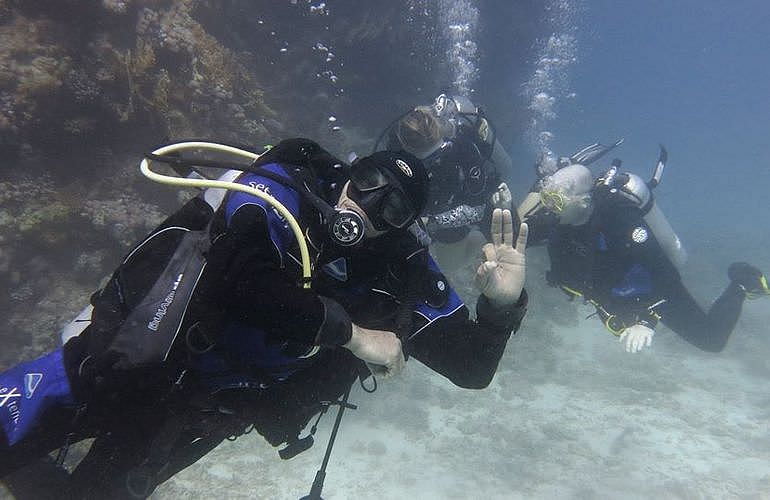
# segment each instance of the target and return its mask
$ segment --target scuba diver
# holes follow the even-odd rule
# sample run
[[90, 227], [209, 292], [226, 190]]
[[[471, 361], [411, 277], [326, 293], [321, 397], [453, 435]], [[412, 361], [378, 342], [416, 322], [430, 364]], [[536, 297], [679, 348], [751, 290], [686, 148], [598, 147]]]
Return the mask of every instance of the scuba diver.
[[529, 230], [529, 242], [539, 242], [546, 239], [551, 228], [559, 222], [557, 216], [543, 205], [540, 193], [543, 181], [551, 176], [559, 170], [570, 165], [579, 164], [587, 167], [601, 158], [624, 142], [622, 138], [609, 145], [603, 145], [597, 142], [584, 147], [567, 157], [563, 156], [557, 157], [551, 150], [546, 150], [540, 154], [534, 166], [536, 180], [518, 207], [517, 212], [519, 219], [528, 221]]
[[652, 191], [660, 181], [668, 157], [663, 146], [652, 179], [646, 182], [633, 173], [620, 172], [620, 160], [614, 160], [610, 169], [595, 181], [589, 168], [576, 163], [562, 168], [541, 180], [539, 193], [543, 205], [557, 220], [557, 224], [549, 228], [546, 242], [551, 266], [545, 277], [550, 285], [561, 287], [572, 299], [581, 298], [595, 307], [597, 315], [608, 329], [624, 343], [627, 352], [638, 352], [651, 345], [657, 323], [661, 322], [692, 344], [706, 351], [719, 352], [724, 348], [736, 324], [745, 299], [769, 294], [767, 280], [756, 267], [742, 262], [731, 263], [727, 272], [729, 284], [706, 313], [702, 310], [682, 282], [679, 270], [686, 258], [681, 243], [656, 203]]
[[[128, 254], [106, 285], [92, 296], [82, 333], [67, 331], [64, 346], [33, 361], [21, 363], [0, 375], [0, 478], [58, 449], [64, 455], [70, 445], [87, 438], [96, 438], [88, 453], [57, 492], [59, 497], [94, 498], [145, 498], [164, 480], [193, 463], [223, 441], [256, 430], [287, 459], [312, 446], [312, 434], [299, 438], [308, 421], [346, 396], [358, 378], [363, 387], [370, 374], [389, 376], [401, 371], [407, 358], [412, 356], [461, 387], [481, 390], [491, 381], [511, 333], [517, 330], [526, 311], [527, 295], [523, 288], [527, 226], [520, 226], [515, 246], [512, 213], [497, 209], [491, 220], [492, 241], [483, 248], [485, 259], [477, 270], [478, 302], [474, 321], [419, 239], [415, 224], [428, 199], [428, 177], [421, 161], [405, 151], [381, 151], [346, 166], [309, 139], [289, 139], [262, 154], [210, 143], [180, 143], [155, 150], [142, 161], [142, 173], [163, 183], [195, 185], [194, 181], [166, 177], [150, 171], [151, 162], [164, 162], [179, 168], [230, 167], [223, 180], [198, 183], [208, 188], [177, 211]], [[211, 148], [255, 160], [248, 165], [181, 157], [180, 151]]]
[[434, 244], [432, 250], [441, 264], [452, 262], [470, 262], [479, 245], [489, 240], [488, 228], [492, 211], [496, 208], [511, 210], [512, 197], [508, 185], [500, 182], [501, 174], [511, 170], [511, 160], [497, 139], [495, 130], [481, 109], [473, 104], [467, 97], [442, 94], [437, 97], [432, 105], [416, 107], [397, 118], [384, 130], [376, 142], [374, 150], [387, 149], [404, 150], [421, 159], [425, 165], [430, 179], [429, 197], [422, 214], [429, 235]]

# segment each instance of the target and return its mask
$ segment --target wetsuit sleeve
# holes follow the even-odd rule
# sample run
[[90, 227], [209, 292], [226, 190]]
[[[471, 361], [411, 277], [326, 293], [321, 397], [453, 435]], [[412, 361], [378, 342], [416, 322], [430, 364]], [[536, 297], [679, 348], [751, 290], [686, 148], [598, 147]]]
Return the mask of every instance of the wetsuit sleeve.
[[[295, 242], [287, 223], [269, 205], [252, 195], [237, 193], [226, 202], [224, 209], [226, 229], [215, 241], [211, 249], [207, 274], [212, 278], [207, 295], [227, 311], [229, 318], [265, 331], [271, 337], [305, 344], [324, 345], [340, 345], [349, 342], [352, 327], [349, 317], [342, 307], [332, 299], [320, 296], [312, 290], [299, 286], [299, 274], [290, 252]], [[246, 177], [240, 181], [265, 190], [278, 199], [296, 216], [299, 211], [299, 199], [294, 191], [267, 179]]]
[[450, 288], [445, 302], [437, 308], [426, 303], [417, 304], [415, 315], [415, 331], [407, 341], [407, 349], [410, 354], [460, 387], [476, 389], [485, 388], [492, 380], [511, 333], [517, 331], [526, 312], [528, 300], [527, 294], [524, 290], [518, 302], [502, 309], [495, 308], [482, 294], [479, 298], [476, 309], [477, 316], [475, 320], [471, 319], [468, 309], [456, 293]]

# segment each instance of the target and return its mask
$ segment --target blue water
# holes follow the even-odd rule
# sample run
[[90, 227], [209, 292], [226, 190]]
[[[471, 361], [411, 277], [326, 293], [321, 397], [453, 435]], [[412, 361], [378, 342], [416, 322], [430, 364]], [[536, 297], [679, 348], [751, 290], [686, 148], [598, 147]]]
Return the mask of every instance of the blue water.
[[651, 169], [657, 155], [657, 143], [664, 143], [670, 151], [670, 163], [659, 193], [661, 203], [683, 236], [705, 241], [709, 235], [720, 246], [721, 233], [740, 236], [752, 255], [762, 256], [765, 263], [770, 262], [767, 231], [769, 211], [767, 204], [770, 158], [768, 139], [770, 131], [770, 67], [766, 53], [770, 42], [770, 3], [755, 0], [736, 2], [651, 0], [646, 2], [594, 0], [585, 3], [586, 12], [580, 30], [580, 59], [570, 76], [576, 97], [565, 102], [553, 127], [559, 146], [569, 151], [583, 142], [626, 137], [626, 141], [617, 152], [627, 167], [643, 175]]
[[[272, 31], [271, 16], [293, 15], [285, 21], [302, 33], [278, 30], [276, 43], [257, 52], [287, 78], [280, 85], [305, 87], [318, 108], [302, 114], [299, 130], [341, 153], [368, 147], [390, 118], [417, 104], [423, 104], [444, 88], [470, 92], [475, 102], [484, 105], [515, 165], [506, 176], [517, 196], [526, 193], [534, 179], [532, 164], [544, 147], [565, 156], [596, 140], [607, 144], [623, 136], [625, 144], [592, 167], [597, 175], [616, 155], [626, 168], [646, 178], [656, 163], [659, 142], [669, 150], [669, 164], [655, 196], [691, 256], [682, 273], [694, 295], [707, 306], [725, 286], [727, 264], [744, 259], [770, 272], [770, 188], [770, 2], [766, 0], [404, 0], [404, 8], [412, 9], [413, 50], [432, 64], [421, 75], [399, 73], [397, 63], [415, 54], [384, 58], [390, 47], [346, 46], [344, 33], [329, 32], [350, 14], [333, 2], [273, 0], [275, 10], [242, 20], [249, 29]], [[384, 383], [374, 396], [355, 388], [352, 399], [361, 409], [346, 415], [327, 476], [325, 498], [766, 498], [770, 489], [770, 399], [767, 389], [770, 378], [770, 300], [750, 301], [724, 353], [702, 353], [661, 326], [650, 349], [632, 356], [597, 321], [584, 319], [593, 309], [570, 302], [543, 281], [548, 264], [542, 249], [532, 249], [528, 263], [530, 310], [520, 332], [510, 342], [493, 383], [484, 391], [462, 391], [414, 360], [402, 378]], [[289, 462], [278, 460], [273, 449], [253, 434], [222, 446], [159, 488], [156, 498], [296, 498], [306, 492], [321, 461], [332, 418], [325, 417], [313, 448]], [[37, 306], [38, 322], [28, 323], [28, 295], [17, 293], [6, 330], [35, 331], [15, 348], [29, 358], [53, 341], [60, 318], [74, 315], [86, 294], [50, 279], [51, 290]], [[275, 104], [279, 113], [298, 107], [289, 94]], [[382, 95], [369, 93], [366, 76], [378, 82]], [[298, 17], [321, 8], [327, 17]], [[297, 131], [287, 117], [287, 135]], [[425, 30], [435, 16], [435, 33]], [[469, 279], [457, 287], [472, 290]]]

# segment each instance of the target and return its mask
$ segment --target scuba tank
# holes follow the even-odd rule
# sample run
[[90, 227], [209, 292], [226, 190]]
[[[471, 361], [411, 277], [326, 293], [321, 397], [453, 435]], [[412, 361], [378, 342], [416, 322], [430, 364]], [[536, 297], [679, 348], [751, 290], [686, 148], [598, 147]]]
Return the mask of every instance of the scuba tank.
[[[680, 239], [656, 203], [652, 191], [659, 183], [667, 160], [667, 151], [661, 144], [659, 158], [650, 182], [646, 182], [636, 174], [617, 171], [622, 163], [617, 159], [613, 160], [612, 166], [598, 182], [598, 187], [603, 187], [611, 195], [618, 196], [631, 203], [641, 210], [644, 222], [655, 237], [666, 255], [677, 269], [682, 267], [688, 259]], [[633, 234], [633, 238], [645, 236], [640, 234]]]
[[[94, 306], [89, 303], [75, 318], [62, 328], [60, 335], [62, 345], [68, 342], [72, 338], [80, 335], [91, 323]], [[206, 188], [197, 196], [207, 203], [212, 209], [212, 214], [219, 208], [223, 201], [226, 194], [227, 190], [222, 188]], [[235, 180], [242, 172], [234, 169], [226, 172], [216, 180], [231, 182]], [[190, 171], [179, 173], [191, 179], [205, 179], [205, 177], [195, 169], [190, 169]]]

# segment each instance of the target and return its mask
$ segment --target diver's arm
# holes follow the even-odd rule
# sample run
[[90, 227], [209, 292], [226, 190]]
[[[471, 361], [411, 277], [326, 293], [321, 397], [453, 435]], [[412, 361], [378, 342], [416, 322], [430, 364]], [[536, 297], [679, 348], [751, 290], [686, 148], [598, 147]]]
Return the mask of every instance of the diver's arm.
[[446, 377], [460, 387], [472, 389], [483, 389], [489, 384], [493, 377], [510, 335], [517, 331], [526, 312], [528, 298], [524, 290], [517, 303], [503, 308], [494, 307], [484, 295], [480, 296], [477, 305], [477, 317], [476, 321], [469, 319], [469, 311], [462, 303], [449, 315], [429, 322], [421, 315], [416, 332], [407, 343], [408, 352], [427, 366]]
[[255, 327], [261, 328], [274, 337], [309, 345], [338, 346], [350, 341], [352, 324], [348, 314], [336, 301], [319, 295], [309, 289], [300, 288], [293, 280], [287, 280], [285, 273], [279, 270], [268, 270], [259, 265], [253, 266], [247, 265], [241, 268], [244, 278], [240, 280], [240, 291], [231, 297], [232, 309], [239, 321]]
[[[477, 322], [468, 320], [468, 312], [455, 292], [450, 290], [440, 309], [427, 309], [420, 305], [417, 310], [429, 323], [421, 328], [430, 331], [421, 335], [420, 328], [413, 337], [416, 345], [416, 357], [460, 386], [470, 388], [483, 388], [490, 382], [511, 332], [517, 329], [526, 311], [527, 295], [523, 288], [525, 275], [525, 253], [528, 231], [527, 224], [520, 224], [515, 246], [513, 244], [513, 216], [510, 210], [495, 209], [490, 226], [492, 243], [483, 245], [484, 260], [477, 269], [476, 286], [482, 292], [477, 303]], [[445, 282], [439, 282], [428, 289], [448, 287]]]
[[[485, 258], [477, 270], [476, 285], [482, 293], [477, 302], [477, 321], [470, 321], [467, 309], [457, 295], [442, 278], [426, 287], [427, 290], [446, 290], [444, 297], [432, 297], [432, 303], [439, 307], [429, 306], [428, 301], [418, 305], [416, 311], [424, 320], [411, 337], [407, 348], [419, 359], [460, 386], [468, 388], [484, 388], [491, 381], [511, 332], [517, 330], [526, 311], [527, 295], [523, 288], [525, 273], [525, 253], [528, 229], [526, 224], [520, 225], [515, 247], [513, 243], [512, 215], [510, 211], [496, 209], [491, 222], [492, 243], [485, 244], [483, 248]], [[434, 262], [428, 260], [429, 269]]]
[[342, 345], [350, 340], [352, 326], [348, 315], [337, 302], [298, 285], [298, 277], [281, 266], [277, 240], [271, 239], [268, 233], [267, 218], [276, 216], [256, 204], [244, 204], [237, 209], [229, 219], [227, 230], [215, 242], [210, 251], [208, 273], [213, 274], [218, 288], [212, 292], [219, 294], [219, 301], [236, 320], [264, 330], [275, 337], [310, 345]]

